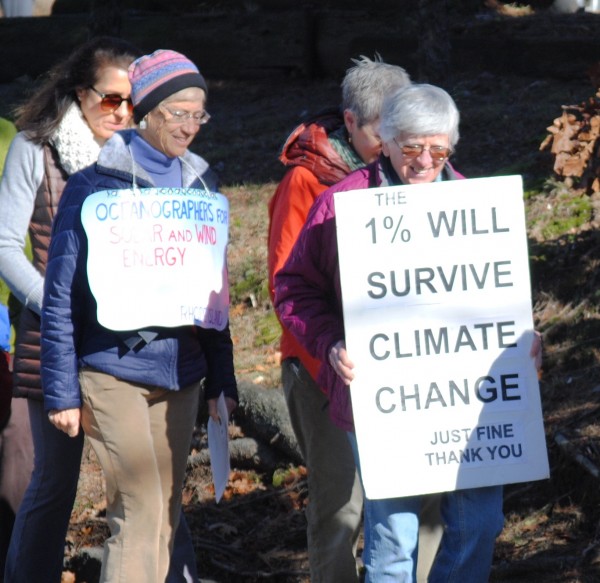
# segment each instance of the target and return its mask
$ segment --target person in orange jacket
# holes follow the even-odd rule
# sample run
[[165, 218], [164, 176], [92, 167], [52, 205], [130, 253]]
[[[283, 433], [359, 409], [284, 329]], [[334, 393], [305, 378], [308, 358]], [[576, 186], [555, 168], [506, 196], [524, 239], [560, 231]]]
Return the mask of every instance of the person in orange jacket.
[[[274, 295], [273, 276], [284, 264], [304, 224], [313, 202], [327, 188], [343, 179], [351, 172], [378, 158], [381, 151], [379, 132], [379, 115], [384, 96], [390, 92], [410, 84], [410, 77], [402, 67], [382, 62], [376, 55], [374, 61], [362, 55], [347, 72], [342, 82], [342, 107], [325, 109], [296, 127], [285, 142], [279, 159], [288, 169], [269, 203], [268, 270], [271, 299]], [[329, 420], [326, 394], [315, 382], [320, 363], [310, 355], [283, 326], [280, 344], [283, 388], [293, 428], [308, 471], [309, 502], [306, 513], [309, 562], [312, 583], [357, 583], [356, 552], [362, 512], [362, 491], [347, 436]], [[432, 518], [422, 520], [424, 530], [432, 528], [432, 535], [421, 552], [420, 568], [426, 577], [441, 536], [441, 524], [435, 504]]]

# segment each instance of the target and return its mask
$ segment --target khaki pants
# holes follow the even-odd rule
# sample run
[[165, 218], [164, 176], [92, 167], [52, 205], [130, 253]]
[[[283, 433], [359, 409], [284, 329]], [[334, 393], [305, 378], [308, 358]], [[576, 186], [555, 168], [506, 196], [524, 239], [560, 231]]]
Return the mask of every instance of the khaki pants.
[[101, 583], [163, 583], [167, 575], [174, 534], [179, 521], [182, 489], [190, 443], [197, 412], [200, 383], [175, 391], [126, 382], [109, 375], [88, 369], [79, 372], [83, 400], [82, 425], [98, 458], [106, 479], [107, 497], [107, 519], [112, 534], [105, 544]]

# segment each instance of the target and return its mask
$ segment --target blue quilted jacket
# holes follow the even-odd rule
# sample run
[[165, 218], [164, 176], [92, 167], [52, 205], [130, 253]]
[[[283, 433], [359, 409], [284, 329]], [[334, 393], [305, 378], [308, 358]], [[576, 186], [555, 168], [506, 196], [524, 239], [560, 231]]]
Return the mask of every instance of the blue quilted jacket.
[[[42, 317], [41, 372], [46, 410], [76, 408], [81, 406], [78, 372], [80, 368], [89, 367], [127, 381], [147, 384], [175, 391], [205, 378], [205, 398], [217, 397], [221, 391], [237, 401], [237, 391], [234, 373], [232, 344], [229, 328], [219, 331], [187, 326], [116, 332], [105, 328], [98, 323], [96, 302], [90, 290], [86, 272], [87, 241], [81, 220], [82, 204], [88, 195], [101, 190], [131, 188], [134, 174], [136, 182], [141, 188], [154, 186], [144, 169], [134, 163], [128, 146], [133, 129], [115, 134], [103, 147], [97, 163], [71, 176], [68, 181], [54, 219], [46, 273]], [[198, 175], [211, 190], [216, 190], [216, 177], [202, 158], [187, 151], [183, 158], [183, 187], [202, 187]]]

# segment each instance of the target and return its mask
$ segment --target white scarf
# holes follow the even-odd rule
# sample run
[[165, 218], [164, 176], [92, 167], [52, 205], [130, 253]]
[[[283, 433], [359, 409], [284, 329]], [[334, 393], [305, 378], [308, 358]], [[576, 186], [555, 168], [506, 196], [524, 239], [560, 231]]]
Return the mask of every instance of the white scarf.
[[53, 136], [50, 141], [58, 153], [61, 165], [69, 176], [97, 161], [101, 147], [85, 119], [77, 103], [72, 103], [66, 112]]

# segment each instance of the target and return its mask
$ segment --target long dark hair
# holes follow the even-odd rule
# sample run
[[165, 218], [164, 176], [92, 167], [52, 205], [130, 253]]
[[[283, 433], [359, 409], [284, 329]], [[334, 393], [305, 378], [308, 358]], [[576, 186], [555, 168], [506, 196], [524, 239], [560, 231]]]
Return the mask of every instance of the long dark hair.
[[127, 41], [111, 37], [103, 36], [95, 38], [80, 46], [65, 60], [60, 62], [50, 69], [39, 86], [29, 98], [15, 110], [15, 124], [19, 130], [27, 132], [29, 139], [38, 144], [42, 144], [48, 141], [54, 133], [70, 105], [77, 100], [76, 89], [93, 86], [97, 80], [98, 72], [107, 65], [126, 69], [132, 61], [143, 54], [139, 49]]

